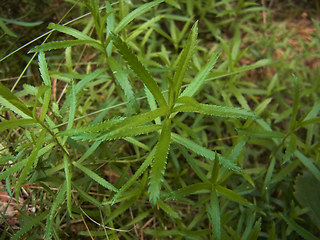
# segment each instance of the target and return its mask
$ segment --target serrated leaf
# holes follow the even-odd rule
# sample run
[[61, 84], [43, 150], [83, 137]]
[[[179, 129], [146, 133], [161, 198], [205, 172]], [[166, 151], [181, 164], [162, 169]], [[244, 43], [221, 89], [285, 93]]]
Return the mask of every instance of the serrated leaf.
[[64, 182], [58, 193], [53, 202], [51, 206], [50, 213], [47, 220], [44, 237], [45, 240], [50, 240], [51, 238], [52, 233], [53, 229], [53, 223], [54, 217], [60, 204], [63, 202], [65, 194], [67, 189], [67, 185], [66, 182]]
[[23, 226], [22, 226], [20, 230], [15, 233], [10, 239], [13, 240], [18, 240], [23, 239], [23, 235], [33, 228], [33, 227], [37, 225], [48, 215], [49, 211], [46, 211], [35, 217], [30, 217], [29, 221]]
[[115, 130], [103, 135], [96, 139], [99, 141], [109, 140], [120, 139], [128, 137], [131, 137], [139, 135], [151, 133], [161, 129], [161, 127], [160, 125], [148, 124], [150, 125], [145, 125], [141, 126], [133, 127], [126, 128], [126, 127]]
[[294, 153], [294, 154], [309, 170], [320, 183], [320, 171], [318, 167], [316, 165], [315, 161], [311, 158], [306, 157], [305, 155], [298, 150], [297, 149]]
[[88, 44], [97, 49], [98, 50], [103, 52], [104, 50], [103, 48], [98, 41], [80, 40], [67, 40], [63, 41], [54, 41], [40, 45], [36, 46], [27, 53], [31, 53], [43, 51], [48, 51], [60, 49], [74, 46], [84, 44]]
[[290, 159], [294, 153], [295, 149], [296, 151], [297, 143], [297, 139], [296, 135], [292, 133], [289, 137], [289, 143], [288, 141], [287, 145], [283, 159], [283, 164], [287, 163]]
[[72, 181], [72, 185], [74, 188], [79, 194], [83, 199], [91, 203], [99, 208], [102, 208], [103, 207], [101, 203], [94, 198], [89, 195], [80, 188], [73, 182]]
[[176, 70], [172, 80], [173, 87], [172, 91], [173, 90], [175, 95], [173, 99], [174, 103], [180, 93], [181, 86], [187, 70], [188, 68], [189, 63], [192, 57], [196, 44], [198, 33], [198, 22], [195, 22], [195, 23], [192, 28], [189, 35], [184, 47], [178, 58], [178, 61], [176, 66]]
[[286, 216], [282, 213], [280, 213], [280, 215], [283, 219], [288, 225], [293, 230], [299, 234], [303, 239], [308, 240], [318, 240], [318, 237], [314, 236], [311, 232], [308, 231], [304, 228], [295, 222], [293, 219]]
[[112, 200], [111, 204], [114, 204], [121, 195], [137, 180], [143, 173], [151, 163], [154, 157], [155, 149], [155, 147], [149, 154], [148, 156], [139, 168], [131, 178], [124, 184], [114, 196]]
[[285, 136], [285, 134], [281, 132], [272, 131], [268, 131], [260, 129], [253, 128], [245, 129], [238, 128], [236, 129], [239, 134], [242, 134], [246, 136], [260, 138], [284, 138]]
[[119, 190], [116, 188], [111, 184], [103, 178], [101, 177], [91, 170], [77, 162], [72, 162], [73, 165], [79, 169], [96, 182], [102, 186], [112, 191], [116, 192]]
[[72, 217], [72, 213], [71, 192], [71, 177], [72, 179], [71, 173], [69, 168], [69, 164], [68, 157], [65, 153], [63, 159], [64, 165], [65, 177], [66, 181], [67, 193], [67, 207], [69, 214], [70, 217]]
[[27, 158], [25, 166], [22, 171], [19, 177], [18, 182], [15, 189], [16, 189], [16, 198], [18, 198], [20, 194], [20, 189], [26, 179], [28, 174], [29, 174], [33, 164], [37, 160], [39, 156], [38, 153], [41, 147], [44, 143], [44, 139], [47, 133], [45, 129], [43, 129], [40, 133], [36, 143], [29, 157]]
[[161, 133], [160, 138], [156, 146], [156, 149], [153, 162], [151, 168], [150, 172], [149, 189], [148, 188], [149, 195], [149, 199], [152, 204], [155, 205], [160, 196], [160, 192], [164, 174], [166, 166], [168, 153], [170, 145], [171, 137], [171, 121], [170, 119], [166, 119], [163, 124], [162, 130]]
[[253, 228], [250, 233], [249, 238], [248, 236], [248, 240], [257, 240], [259, 237], [260, 231], [261, 233], [261, 218], [259, 218], [256, 222]]
[[210, 195], [210, 204], [207, 204], [206, 206], [208, 215], [211, 222], [214, 239], [221, 240], [221, 221], [220, 212], [219, 201], [215, 190], [213, 190]]
[[214, 105], [195, 103], [191, 104], [189, 101], [188, 104], [184, 104], [177, 106], [173, 109], [173, 112], [194, 112], [213, 116], [217, 117], [230, 118], [240, 118], [244, 119], [253, 118], [257, 118], [257, 114], [256, 116], [253, 112], [247, 111], [248, 110], [232, 107], [220, 106]]
[[[112, 131], [123, 128], [123, 127], [130, 128], [145, 124], [149, 122], [150, 122], [156, 118], [164, 115], [168, 112], [166, 108], [158, 108], [158, 109], [126, 118], [114, 118], [106, 121], [102, 123], [95, 124], [85, 127], [81, 127], [76, 129], [72, 129], [61, 132], [57, 135], [62, 136], [70, 136], [77, 135], [85, 133], [93, 133], [91, 137], [93, 137]], [[96, 134], [98, 135], [93, 135]]]
[[1, 83], [0, 84], [0, 103], [12, 111], [16, 112], [18, 114], [24, 118], [32, 118], [32, 113], [23, 102], [18, 99], [10, 90]]
[[0, 174], [0, 180], [6, 179], [7, 177], [11, 176], [15, 173], [19, 171], [20, 169], [24, 167], [27, 161], [27, 159], [24, 159], [26, 160], [20, 161], [14, 164], [8, 168], [4, 171], [3, 170]]
[[167, 196], [166, 200], [178, 200], [186, 196], [197, 193], [199, 194], [199, 192], [204, 193], [209, 193], [212, 188], [212, 184], [208, 182], [204, 182], [206, 183], [198, 183], [186, 186], [171, 193]]
[[49, 29], [51, 29], [67, 34], [72, 36], [80, 40], [86, 40], [95, 41], [94, 39], [83, 33], [73, 28], [57, 24], [51, 23], [48, 26]]
[[26, 125], [33, 124], [37, 123], [37, 121], [33, 119], [27, 118], [29, 119], [15, 119], [5, 120], [0, 122], [0, 134], [3, 130], [4, 131], [8, 129], [11, 129]]
[[110, 35], [116, 48], [118, 49], [129, 65], [132, 70], [136, 73], [142, 82], [143, 82], [153, 95], [160, 107], [166, 107], [167, 103], [162, 94], [159, 87], [156, 82], [150, 74], [145, 68], [134, 53], [132, 51], [126, 43], [122, 41], [120, 37], [115, 34], [111, 32]]
[[[198, 154], [199, 155], [204, 157], [210, 160], [215, 161], [215, 155], [216, 153], [199, 145], [192, 141], [186, 138], [181, 136], [174, 133], [172, 133], [172, 140]], [[234, 171], [241, 172], [241, 168], [229, 160], [220, 155], [219, 157], [221, 165], [223, 165], [225, 167]]]
[[211, 69], [213, 68], [217, 61], [220, 55], [220, 52], [216, 52], [216, 53], [212, 55], [209, 61], [205, 66], [196, 76], [194, 79], [186, 88], [182, 93], [180, 96], [188, 96], [192, 97], [200, 88], [203, 84]]
[[190, 166], [196, 174], [203, 182], [207, 182], [208, 180], [206, 176], [200, 168], [196, 163], [193, 157], [188, 153], [186, 149], [180, 146], [178, 146], [179, 149], [182, 154], [187, 161]]
[[170, 206], [165, 203], [160, 199], [158, 199], [157, 202], [157, 204], [160, 208], [161, 209], [167, 214], [171, 217], [175, 219], [181, 219], [177, 212], [173, 210]]
[[109, 59], [108, 57], [108, 63], [116, 79], [118, 84], [120, 85], [124, 92], [127, 99], [126, 99], [129, 103], [129, 107], [131, 107], [133, 111], [136, 111], [138, 108], [139, 107], [134, 93], [132, 89], [132, 87], [126, 75], [120, 66], [114, 59], [115, 58], [110, 57]]
[[115, 33], [118, 33], [133, 20], [141, 15], [152, 8], [165, 1], [163, 0], [157, 0], [147, 3], [143, 4], [139, 7], [134, 10], [127, 15], [119, 22], [114, 30]]
[[47, 63], [45, 59], [45, 55], [43, 51], [40, 51], [38, 55], [38, 60], [39, 70], [42, 78], [45, 85], [51, 87], [50, 75], [49, 74]]
[[223, 195], [229, 199], [238, 203], [246, 206], [250, 206], [252, 205], [249, 201], [242, 197], [237, 193], [227, 188], [223, 187], [219, 185], [215, 185], [217, 186], [215, 187], [218, 192]]
[[72, 128], [73, 122], [74, 122], [76, 107], [76, 95], [74, 83], [75, 82], [71, 81], [71, 86], [69, 94], [69, 100], [70, 98], [69, 107], [69, 117], [68, 119], [67, 130]]

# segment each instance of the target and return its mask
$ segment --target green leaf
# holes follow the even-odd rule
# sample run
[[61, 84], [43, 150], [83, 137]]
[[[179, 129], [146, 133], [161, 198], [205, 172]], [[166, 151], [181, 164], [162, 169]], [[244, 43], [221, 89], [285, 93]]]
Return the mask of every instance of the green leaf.
[[23, 102], [18, 99], [10, 90], [1, 83], [0, 84], [0, 103], [12, 111], [15, 112], [24, 118], [32, 118], [32, 113]]
[[126, 75], [120, 66], [114, 59], [115, 58], [110, 57], [109, 59], [108, 57], [108, 63], [118, 83], [124, 91], [125, 95], [127, 99], [125, 99], [129, 102], [129, 106], [134, 111], [138, 109], [138, 103], [136, 100], [136, 98], [131, 85]]
[[23, 239], [23, 235], [33, 228], [33, 227], [37, 225], [48, 215], [49, 211], [46, 211], [35, 217], [30, 217], [29, 221], [23, 226], [22, 226], [20, 230], [15, 233], [10, 239], [12, 240], [16, 240]]
[[282, 213], [280, 213], [280, 215], [288, 225], [292, 229], [300, 235], [303, 239], [308, 240], [316, 240], [319, 238], [315, 236], [310, 232], [306, 230], [306, 229], [302, 227], [293, 220], [294, 219], [289, 218]]
[[27, 119], [15, 119], [5, 120], [0, 122], [0, 132], [7, 130], [7, 129], [11, 129], [19, 127], [26, 125], [30, 125], [37, 123], [37, 121], [33, 119], [29, 119], [29, 118]]
[[297, 150], [296, 150], [294, 154], [309, 170], [320, 183], [320, 171], [313, 159], [311, 158], [306, 157], [304, 154]]
[[57, 24], [51, 23], [48, 26], [49, 29], [57, 30], [58, 31], [72, 36], [80, 40], [84, 40], [95, 41], [94, 39], [83, 33], [73, 28]]
[[1, 17], [0, 19], [0, 27], [3, 31], [3, 32], [12, 37], [18, 37], [18, 35], [17, 35], [7, 27], [7, 26], [4, 22], [4, 20], [3, 22]]
[[28, 159], [24, 159], [26, 160], [20, 161], [18, 162], [6, 169], [6, 170], [1, 172], [0, 175], [0, 180], [6, 179], [7, 177], [11, 176], [25, 166], [26, 163]]
[[101, 209], [103, 208], [102, 204], [94, 198], [89, 195], [80, 188], [73, 182], [72, 183], [73, 188], [79, 193], [79, 194], [84, 200], [89, 202]]
[[50, 213], [47, 220], [45, 232], [44, 237], [45, 240], [49, 240], [51, 239], [52, 231], [54, 231], [53, 227], [53, 223], [54, 217], [57, 212], [57, 209], [62, 202], [64, 201], [64, 197], [67, 190], [67, 184], [68, 183], [64, 182], [60, 189], [51, 206]]
[[178, 146], [179, 149], [182, 154], [187, 161], [190, 166], [196, 174], [203, 182], [207, 182], [208, 180], [206, 176], [197, 164], [192, 156], [188, 153], [186, 149], [180, 146]]
[[184, 197], [192, 194], [207, 193], [212, 189], [212, 184], [208, 182], [204, 182], [206, 183], [198, 183], [187, 186], [177, 190], [171, 193], [167, 196], [166, 200], [178, 200]]
[[96, 139], [99, 141], [119, 139], [123, 139], [123, 138], [135, 136], [145, 134], [152, 132], [154, 132], [161, 129], [161, 126], [152, 124], [147, 125], [140, 126], [134, 127], [125, 127], [115, 130], [103, 135]]
[[49, 74], [47, 63], [45, 57], [45, 55], [43, 51], [40, 51], [38, 55], [38, 63], [41, 76], [45, 85], [51, 87], [50, 75]]
[[66, 181], [67, 189], [67, 207], [69, 214], [70, 217], [72, 217], [72, 209], [71, 189], [71, 180], [72, 176], [70, 171], [69, 166], [68, 156], [65, 153], [63, 159], [64, 164], [64, 168]]
[[165, 203], [160, 199], [157, 200], [157, 205], [167, 214], [171, 217], [177, 219], [181, 219], [177, 212], [173, 210], [170, 206]]
[[194, 79], [186, 88], [182, 93], [180, 96], [188, 96], [192, 97], [200, 88], [203, 84], [210, 71], [214, 66], [216, 63], [220, 55], [220, 52], [216, 52], [216, 53], [212, 55], [209, 61], [204, 67], [196, 76]]
[[210, 195], [210, 206], [208, 203], [206, 206], [208, 215], [211, 222], [213, 235], [214, 239], [221, 240], [221, 221], [220, 212], [219, 201], [215, 190], [213, 190]]
[[[215, 161], [215, 155], [216, 153], [199, 145], [192, 141], [186, 138], [181, 136], [174, 133], [172, 133], [172, 140], [173, 140], [177, 143], [198, 154], [199, 155], [204, 157], [210, 160]], [[221, 164], [225, 167], [234, 171], [241, 172], [241, 168], [229, 160], [220, 155], [219, 158]]]
[[163, 2], [165, 0], [157, 0], [147, 3], [143, 4], [139, 7], [131, 12], [127, 15], [119, 22], [114, 30], [114, 33], [118, 33], [125, 27], [133, 20], [141, 15], [152, 8]]
[[171, 134], [171, 119], [165, 119], [162, 129], [161, 133], [160, 138], [156, 146], [156, 149], [154, 159], [151, 168], [150, 172], [149, 189], [148, 188], [149, 195], [149, 199], [152, 204], [155, 205], [160, 196], [161, 185], [163, 181], [163, 176], [165, 171], [167, 160], [168, 153], [170, 145], [171, 137], [170, 132]]
[[72, 162], [73, 165], [79, 169], [96, 182], [102, 186], [112, 191], [117, 192], [118, 190], [118, 189], [114, 187], [114, 186], [104, 179], [91, 170], [82, 165], [77, 162]]
[[219, 185], [215, 185], [217, 186], [215, 187], [218, 192], [226, 197], [231, 200], [238, 203], [246, 206], [250, 206], [252, 205], [249, 201], [242, 197], [237, 193], [227, 188], [223, 187]]
[[256, 115], [252, 112], [243, 109], [232, 107], [218, 106], [216, 105], [202, 104], [194, 102], [193, 103], [188, 100], [188, 102], [186, 102], [186, 97], [184, 97], [179, 99], [179, 103], [183, 102], [184, 104], [177, 106], [173, 109], [173, 112], [194, 112], [213, 116], [227, 118], [241, 118], [245, 119], [252, 118], [257, 118], [257, 115]]
[[198, 22], [195, 22], [195, 23], [192, 28], [189, 35], [184, 47], [178, 58], [178, 61], [176, 67], [176, 71], [174, 75], [172, 80], [174, 95], [175, 95], [172, 103], [174, 103], [178, 97], [180, 93], [181, 86], [187, 70], [188, 68], [189, 63], [192, 57], [196, 44], [198, 33]]
[[73, 122], [74, 122], [76, 107], [76, 96], [75, 87], [73, 81], [71, 81], [71, 87], [69, 95], [70, 102], [69, 109], [69, 117], [67, 126], [67, 130], [72, 128]]
[[319, 206], [320, 192], [319, 186], [320, 182], [308, 171], [307, 171], [302, 175], [298, 176], [295, 182], [295, 190], [294, 194], [296, 198], [300, 204], [303, 208], [309, 208], [310, 210], [308, 213], [314, 224], [320, 229], [320, 204]]
[[98, 41], [80, 40], [67, 40], [63, 41], [54, 41], [40, 45], [36, 46], [27, 53], [31, 53], [43, 51], [48, 51], [65, 48], [83, 44], [88, 44], [97, 49], [98, 50], [103, 52], [104, 49], [103, 48]]
[[111, 32], [110, 35], [116, 47], [127, 61], [130, 67], [138, 76], [142, 82], [143, 82], [153, 95], [160, 107], [166, 107], [167, 105], [166, 101], [163, 96], [159, 87], [156, 82], [150, 74], [145, 68], [125, 42], [122, 41], [120, 37], [115, 34]]
[[289, 137], [289, 143], [288, 141], [284, 157], [283, 160], [284, 158], [283, 164], [287, 163], [290, 159], [294, 153], [295, 149], [296, 151], [297, 143], [297, 139], [296, 135], [292, 133]]
[[44, 88], [44, 93], [42, 106], [40, 118], [39, 117], [40, 122], [43, 122], [45, 118], [47, 115], [47, 111], [48, 111], [51, 98], [51, 87], [46, 86], [42, 86], [46, 88]]
[[257, 240], [259, 237], [260, 231], [261, 233], [261, 218], [259, 218], [256, 222], [253, 228], [250, 233], [249, 238], [248, 236], [248, 240]]
[[136, 181], [143, 173], [151, 163], [153, 159], [155, 152], [155, 147], [149, 154], [148, 156], [139, 168], [131, 178], [124, 184], [114, 196], [111, 204], [114, 204], [117, 200], [130, 186], [136, 182]]
[[41, 24], [42, 23], [44, 22], [42, 21], [28, 22], [20, 21], [13, 19], [9, 19], [0, 17], [1, 22], [2, 21], [16, 25], [27, 27], [33, 27]]
[[108, 69], [104, 68], [100, 68], [95, 71], [89, 74], [86, 74], [85, 77], [80, 80], [75, 86], [75, 91], [77, 95], [81, 90], [83, 90], [88, 83], [94, 79], [98, 77], [104, 72]]
[[238, 128], [236, 129], [239, 134], [242, 134], [246, 136], [254, 137], [259, 138], [284, 138], [285, 136], [285, 134], [280, 132], [272, 131], [268, 131], [260, 129], [253, 128], [245, 129]]
[[20, 189], [26, 179], [28, 174], [29, 174], [33, 164], [39, 157], [38, 153], [40, 149], [44, 143], [44, 140], [47, 132], [44, 128], [40, 133], [36, 143], [29, 157], [27, 158], [25, 166], [21, 173], [19, 177], [18, 182], [16, 186], [16, 197], [18, 198], [20, 194]]

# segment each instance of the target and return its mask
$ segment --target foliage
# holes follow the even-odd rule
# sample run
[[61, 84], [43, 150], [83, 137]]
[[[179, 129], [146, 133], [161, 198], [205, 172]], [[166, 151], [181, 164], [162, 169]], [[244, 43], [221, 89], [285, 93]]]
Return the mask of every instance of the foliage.
[[[158, 0], [134, 3], [123, 0], [118, 2], [87, 0], [73, 2], [73, 8], [88, 12], [65, 23], [49, 24], [49, 31], [42, 43], [30, 49], [31, 58], [23, 73], [37, 55], [39, 72], [36, 84], [27, 83], [21, 86], [19, 77], [10, 90], [9, 84], [0, 84], [2, 148], [1, 155], [3, 189], [11, 198], [1, 216], [6, 230], [1, 236], [17, 239], [27, 236], [31, 239], [44, 239], [87, 236], [93, 239], [136, 239], [146, 237], [164, 239], [283, 239], [292, 238], [317, 239], [320, 233], [317, 200], [320, 177], [319, 160], [319, 88], [313, 87], [320, 85], [316, 70], [297, 64], [298, 55], [286, 69], [286, 58], [276, 60], [259, 49], [278, 47], [275, 40], [263, 40], [251, 48], [248, 43], [260, 32], [268, 35], [273, 27], [273, 22], [260, 27], [261, 16], [270, 10], [254, 1], [218, 1]], [[6, 212], [11, 201], [20, 205], [19, 231], [11, 227]], [[274, 73], [270, 76], [264, 76], [261, 82], [250, 78], [248, 73], [266, 69]], [[315, 41], [301, 47], [319, 49], [319, 44]], [[71, 230], [79, 221], [83, 223], [78, 231]], [[36, 209], [34, 213], [27, 210], [29, 204]], [[318, 36], [320, 27], [314, 19]], [[1, 25], [10, 36], [13, 32]], [[320, 56], [317, 52], [310, 57]]]

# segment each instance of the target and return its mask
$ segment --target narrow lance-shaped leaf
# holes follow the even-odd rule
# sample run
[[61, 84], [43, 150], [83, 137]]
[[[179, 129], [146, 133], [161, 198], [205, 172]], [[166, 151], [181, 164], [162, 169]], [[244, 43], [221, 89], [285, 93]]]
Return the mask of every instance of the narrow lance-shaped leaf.
[[252, 204], [247, 200], [241, 196], [237, 193], [227, 188], [223, 187], [217, 184], [216, 189], [218, 192], [226, 197], [231, 200], [239, 203], [240, 204], [247, 206], [251, 206]]
[[115, 34], [111, 32], [110, 35], [116, 47], [127, 61], [131, 69], [137, 74], [140, 79], [147, 87], [153, 95], [161, 108], [167, 106], [166, 100], [164, 98], [159, 87], [156, 82], [150, 74], [145, 68], [125, 42], [122, 41], [120, 37]]
[[118, 190], [118, 189], [114, 187], [114, 186], [104, 179], [91, 170], [86, 167], [82, 165], [77, 162], [72, 162], [72, 164], [83, 172], [88, 176], [94, 180], [96, 182], [102, 186], [110, 190], [117, 192]]
[[131, 12], [126, 16], [119, 22], [114, 30], [115, 33], [118, 33], [133, 20], [141, 15], [152, 8], [163, 2], [165, 0], [157, 0], [147, 3], [143, 4], [139, 7], [133, 11]]
[[65, 175], [67, 188], [67, 208], [70, 216], [72, 217], [72, 213], [71, 192], [71, 178], [72, 178], [70, 169], [69, 164], [68, 157], [65, 153], [63, 158], [64, 164]]
[[32, 227], [36, 226], [37, 225], [48, 215], [49, 211], [46, 211], [33, 218], [30, 217], [30, 221], [27, 222], [26, 225], [25, 225], [10, 238], [12, 240], [16, 240], [23, 239], [23, 235], [28, 232], [28, 231], [32, 229]]
[[108, 58], [108, 63], [116, 79], [118, 84], [120, 85], [123, 90], [126, 97], [125, 101], [128, 101], [129, 103], [129, 108], [130, 106], [132, 110], [134, 110], [138, 109], [138, 104], [136, 100], [135, 95], [132, 89], [132, 87], [126, 75], [120, 66], [112, 57]]
[[[212, 161], [215, 161], [215, 155], [218, 154], [214, 152], [201, 146], [194, 142], [184, 137], [174, 133], [172, 133], [172, 140], [173, 140], [177, 143], [198, 154], [199, 155], [204, 157]], [[230, 169], [234, 171], [241, 172], [241, 168], [229, 160], [225, 158], [220, 155], [219, 158], [221, 164], [228, 169]]]
[[105, 133], [111, 131], [112, 131], [126, 127], [128, 128], [138, 126], [149, 122], [153, 120], [158, 117], [165, 115], [167, 111], [165, 108], [159, 108], [152, 111], [125, 118], [116, 118], [108, 120], [104, 122], [92, 125], [90, 125], [86, 127], [79, 127], [81, 128], [67, 130], [63, 132], [60, 132], [59, 135], [63, 136], [67, 136], [78, 135], [85, 132], [90, 133], [88, 132], [93, 132], [95, 133], [100, 132]]
[[54, 217], [60, 204], [63, 202], [65, 194], [67, 189], [67, 185], [65, 181], [62, 186], [59, 191], [59, 192], [55, 198], [51, 207], [50, 213], [47, 220], [45, 232], [44, 239], [46, 240], [50, 240], [51, 238], [52, 233], [53, 229], [53, 225]]
[[8, 129], [11, 129], [26, 125], [37, 123], [38, 122], [34, 119], [29, 119], [30, 118], [26, 119], [16, 119], [4, 120], [0, 122], [0, 134], [3, 130], [4, 131]]
[[166, 119], [164, 122], [159, 141], [156, 146], [156, 149], [154, 159], [151, 168], [150, 174], [149, 189], [148, 188], [150, 202], [154, 205], [156, 204], [160, 196], [160, 192], [164, 174], [166, 166], [168, 153], [170, 144], [171, 136], [171, 119]]
[[0, 104], [1, 104], [10, 109], [10, 110], [15, 112], [24, 118], [32, 118], [32, 111], [29, 109], [28, 109], [26, 105], [21, 101], [5, 86], [1, 83], [0, 84]]
[[98, 41], [80, 40], [67, 40], [63, 41], [54, 41], [40, 45], [36, 46], [27, 53], [31, 53], [43, 51], [48, 51], [70, 47], [83, 44], [88, 44], [100, 51], [104, 52], [104, 49], [100, 44]]
[[286, 216], [282, 213], [280, 213], [280, 215], [283, 219], [288, 225], [293, 230], [299, 234], [303, 239], [308, 240], [315, 240], [319, 239], [319, 238], [315, 236], [310, 232], [295, 222], [293, 219]]
[[172, 81], [175, 96], [174, 97], [173, 101], [175, 102], [179, 94], [183, 79], [184, 79], [186, 71], [187, 71], [189, 63], [192, 57], [196, 43], [198, 32], [198, 22], [195, 22], [195, 23], [192, 28], [189, 35], [184, 48], [179, 56], [177, 66], [177, 68]]
[[195, 100], [188, 97], [183, 97], [179, 98], [178, 103], [182, 103], [184, 104], [178, 106], [173, 109], [174, 112], [195, 112], [199, 113], [218, 117], [229, 118], [241, 118], [245, 119], [252, 118], [257, 118], [257, 115], [256, 115], [252, 112], [243, 109], [232, 107], [221, 106], [205, 104], [196, 103]]
[[46, 130], [43, 129], [40, 133], [36, 143], [30, 155], [27, 159], [25, 166], [20, 175], [16, 188], [16, 198], [18, 198], [20, 194], [20, 188], [24, 182], [28, 174], [29, 174], [33, 164], [37, 159], [39, 157], [38, 154], [39, 151], [41, 147], [44, 143], [44, 139], [46, 134]]
[[212, 184], [209, 182], [205, 182], [207, 183], [198, 183], [186, 186], [171, 193], [167, 196], [166, 200], [178, 200], [186, 196], [197, 193], [198, 194], [199, 192], [208, 193], [212, 188]]
[[210, 197], [210, 206], [209, 204], [205, 207], [207, 207], [207, 211], [211, 222], [214, 239], [221, 240], [221, 224], [220, 211], [219, 202], [216, 191], [215, 189], [211, 192]]
[[217, 61], [220, 55], [220, 52], [216, 52], [216, 53], [212, 55], [209, 61], [202, 70], [198, 73], [194, 79], [186, 88], [182, 93], [180, 96], [188, 96], [192, 97], [200, 88], [203, 84], [211, 69], [213, 68]]
[[45, 55], [43, 51], [40, 51], [38, 57], [38, 62], [39, 68], [41, 75], [42, 78], [45, 85], [51, 87], [50, 75], [49, 74], [47, 63], [45, 57]]
[[70, 35], [80, 40], [88, 40], [95, 41], [94, 39], [83, 33], [73, 28], [57, 24], [51, 23], [50, 23], [48, 27], [49, 29], [53, 29], [60, 32]]
[[135, 173], [128, 181], [126, 184], [124, 184], [114, 196], [112, 200], [112, 204], [114, 204], [121, 195], [137, 180], [137, 178], [141, 176], [141, 175], [147, 168], [151, 163], [153, 159], [155, 151], [155, 149], [153, 149], [149, 154], [148, 156], [139, 168]]

